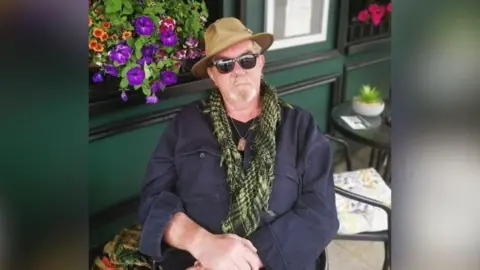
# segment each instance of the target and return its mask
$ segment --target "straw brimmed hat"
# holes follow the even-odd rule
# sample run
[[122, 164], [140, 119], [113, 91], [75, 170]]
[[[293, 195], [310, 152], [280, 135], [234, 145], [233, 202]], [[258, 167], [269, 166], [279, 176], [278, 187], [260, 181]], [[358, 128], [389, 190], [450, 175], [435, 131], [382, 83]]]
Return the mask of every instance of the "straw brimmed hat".
[[238, 19], [231, 17], [226, 18], [218, 19], [207, 28], [204, 34], [205, 49], [206, 53], [205, 57], [197, 62], [192, 68], [193, 75], [200, 78], [208, 77], [207, 68], [211, 63], [213, 55], [214, 56], [231, 46], [242, 41], [251, 40], [256, 42], [261, 48], [261, 55], [270, 47], [274, 40], [274, 36], [271, 34], [266, 32], [254, 34]]

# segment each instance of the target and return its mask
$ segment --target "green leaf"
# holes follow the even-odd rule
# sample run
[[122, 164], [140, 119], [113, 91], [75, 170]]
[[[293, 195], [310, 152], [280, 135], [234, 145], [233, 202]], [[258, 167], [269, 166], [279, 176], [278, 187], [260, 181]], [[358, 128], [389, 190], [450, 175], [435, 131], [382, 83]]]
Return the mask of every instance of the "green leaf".
[[140, 38], [135, 41], [135, 55], [137, 58], [138, 59], [142, 57], [142, 53], [141, 50], [144, 44], [144, 42], [143, 38]]
[[150, 68], [149, 69], [148, 65], [144, 65], [145, 78], [148, 79], [150, 78], [152, 74]]
[[151, 95], [151, 90], [145, 85], [140, 86], [142, 87], [142, 92], [145, 93], [143, 94], [147, 96]]
[[122, 6], [123, 2], [123, 0], [110, 0], [110, 4], [111, 4], [116, 7], [118, 7], [118, 10], [120, 10]]
[[130, 8], [124, 7], [122, 11], [122, 14], [128, 15], [133, 14], [134, 11], [133, 8]]
[[114, 26], [118, 26], [122, 24], [122, 22], [119, 18], [115, 16], [111, 16], [110, 19], [111, 24]]
[[128, 39], [127, 37], [127, 44], [131, 47], [135, 46], [134, 45], [134, 38], [133, 37], [129, 37]]
[[152, 14], [153, 15], [149, 15], [149, 16], [152, 20], [155, 26], [155, 28], [158, 28], [159, 27], [159, 23], [160, 23], [158, 18], [157, 16]]
[[132, 4], [128, 1], [124, 1], [123, 3], [124, 7], [131, 9], [133, 9], [133, 8]]
[[163, 69], [163, 68], [165, 65], [164, 61], [165, 61], [164, 59], [163, 61], [159, 61], [157, 64], [157, 66], [159, 69]]
[[125, 77], [121, 80], [120, 84], [120, 88], [122, 88], [122, 89], [127, 87], [128, 85], [128, 81], [126, 77]]
[[112, 5], [108, 5], [105, 10], [106, 13], [114, 13], [120, 10], [121, 9], [117, 6]]
[[139, 59], [142, 57], [142, 53], [141, 48], [136, 48], [135, 52], [135, 56], [138, 60]]
[[152, 76], [153, 80], [159, 79], [158, 78], [159, 70], [157, 66], [158, 65], [152, 64], [149, 66], [152, 73]]
[[163, 3], [156, 3], [156, 6], [154, 8], [154, 12], [158, 14], [164, 14], [165, 12], [165, 10], [162, 4]]
[[122, 77], [126, 77], [126, 74], [129, 69], [129, 68], [126, 67], [122, 70], [121, 75]]
[[207, 9], [205, 1], [202, 1], [201, 6], [202, 13], [200, 14], [203, 16], [207, 19], [208, 19], [208, 9]]
[[179, 72], [179, 67], [177, 65], [173, 65], [173, 71], [178, 74]]
[[127, 24], [125, 28], [126, 30], [133, 31], [134, 29], [132, 25], [131, 24]]
[[164, 50], [169, 54], [173, 51], [173, 47], [168, 47]]
[[134, 64], [131, 62], [129, 62], [123, 69], [121, 75], [121, 77], [126, 77], [126, 73], [136, 64]]
[[143, 11], [143, 10], [142, 6], [138, 5], [136, 5], [134, 9], [135, 9], [136, 13], [142, 13]]
[[140, 85], [135, 85], [134, 88], [136, 90], [137, 90], [142, 86]]
[[143, 47], [144, 43], [144, 41], [142, 37], [141, 37], [136, 40], [134, 46], [135, 44], [135, 48], [140, 49]]
[[164, 66], [167, 67], [173, 66], [172, 65], [172, 60], [167, 58], [168, 59], [164, 59], [164, 60], [163, 63], [164, 61]]

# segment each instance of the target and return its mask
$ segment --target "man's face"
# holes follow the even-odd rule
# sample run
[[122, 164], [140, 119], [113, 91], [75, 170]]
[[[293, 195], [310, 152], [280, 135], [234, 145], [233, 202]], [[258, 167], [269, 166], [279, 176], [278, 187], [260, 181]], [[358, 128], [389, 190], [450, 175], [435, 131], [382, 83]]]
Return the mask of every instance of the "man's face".
[[[259, 93], [261, 76], [264, 63], [264, 55], [259, 55], [256, 59], [256, 65], [250, 69], [246, 69], [242, 68], [239, 62], [235, 63], [232, 71], [227, 73], [220, 72], [215, 66], [208, 68], [208, 74], [220, 91], [224, 99], [231, 103], [246, 102], [252, 101]], [[243, 41], [228, 48], [217, 55], [213, 60], [226, 60], [245, 55], [255, 53], [254, 47], [252, 41]]]

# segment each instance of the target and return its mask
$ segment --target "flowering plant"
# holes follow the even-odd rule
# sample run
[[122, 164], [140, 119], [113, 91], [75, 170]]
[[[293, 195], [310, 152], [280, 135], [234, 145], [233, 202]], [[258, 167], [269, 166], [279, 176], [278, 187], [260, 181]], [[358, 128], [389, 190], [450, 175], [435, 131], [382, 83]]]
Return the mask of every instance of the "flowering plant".
[[374, 26], [378, 26], [381, 22], [385, 15], [390, 14], [391, 14], [391, 2], [387, 3], [389, 4], [384, 5], [376, 3], [370, 3], [368, 7], [365, 9], [361, 10], [358, 14], [357, 19], [361, 22], [367, 22], [371, 20]]
[[187, 59], [196, 59], [202, 56], [204, 52], [199, 45], [208, 15], [207, 9], [204, 1], [185, 0], [93, 0], [89, 2], [89, 63], [97, 68], [91, 79], [95, 83], [104, 82], [104, 76], [117, 77], [120, 81], [119, 85], [120, 95], [124, 102], [128, 100], [127, 91], [141, 89], [146, 97], [146, 103], [153, 104], [159, 102], [156, 93], [165, 89], [165, 87], [177, 83], [177, 75]]

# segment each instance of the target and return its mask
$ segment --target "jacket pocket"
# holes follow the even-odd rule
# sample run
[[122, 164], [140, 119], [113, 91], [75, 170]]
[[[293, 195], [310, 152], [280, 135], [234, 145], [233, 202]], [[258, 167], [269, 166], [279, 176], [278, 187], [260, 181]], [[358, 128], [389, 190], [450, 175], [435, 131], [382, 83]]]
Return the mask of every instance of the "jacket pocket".
[[290, 165], [284, 162], [277, 162], [277, 164], [274, 172], [275, 176], [273, 183], [272, 192], [270, 196], [269, 205], [269, 209], [277, 215], [275, 216], [281, 215], [290, 210], [298, 199], [300, 191], [299, 180], [297, 169], [292, 165]]
[[177, 173], [179, 181], [177, 183], [176, 188], [177, 192], [184, 202], [203, 201], [223, 201], [228, 199], [228, 190], [226, 184], [224, 168], [220, 166], [220, 154], [211, 149], [205, 148], [200, 148], [179, 155], [176, 164]]

